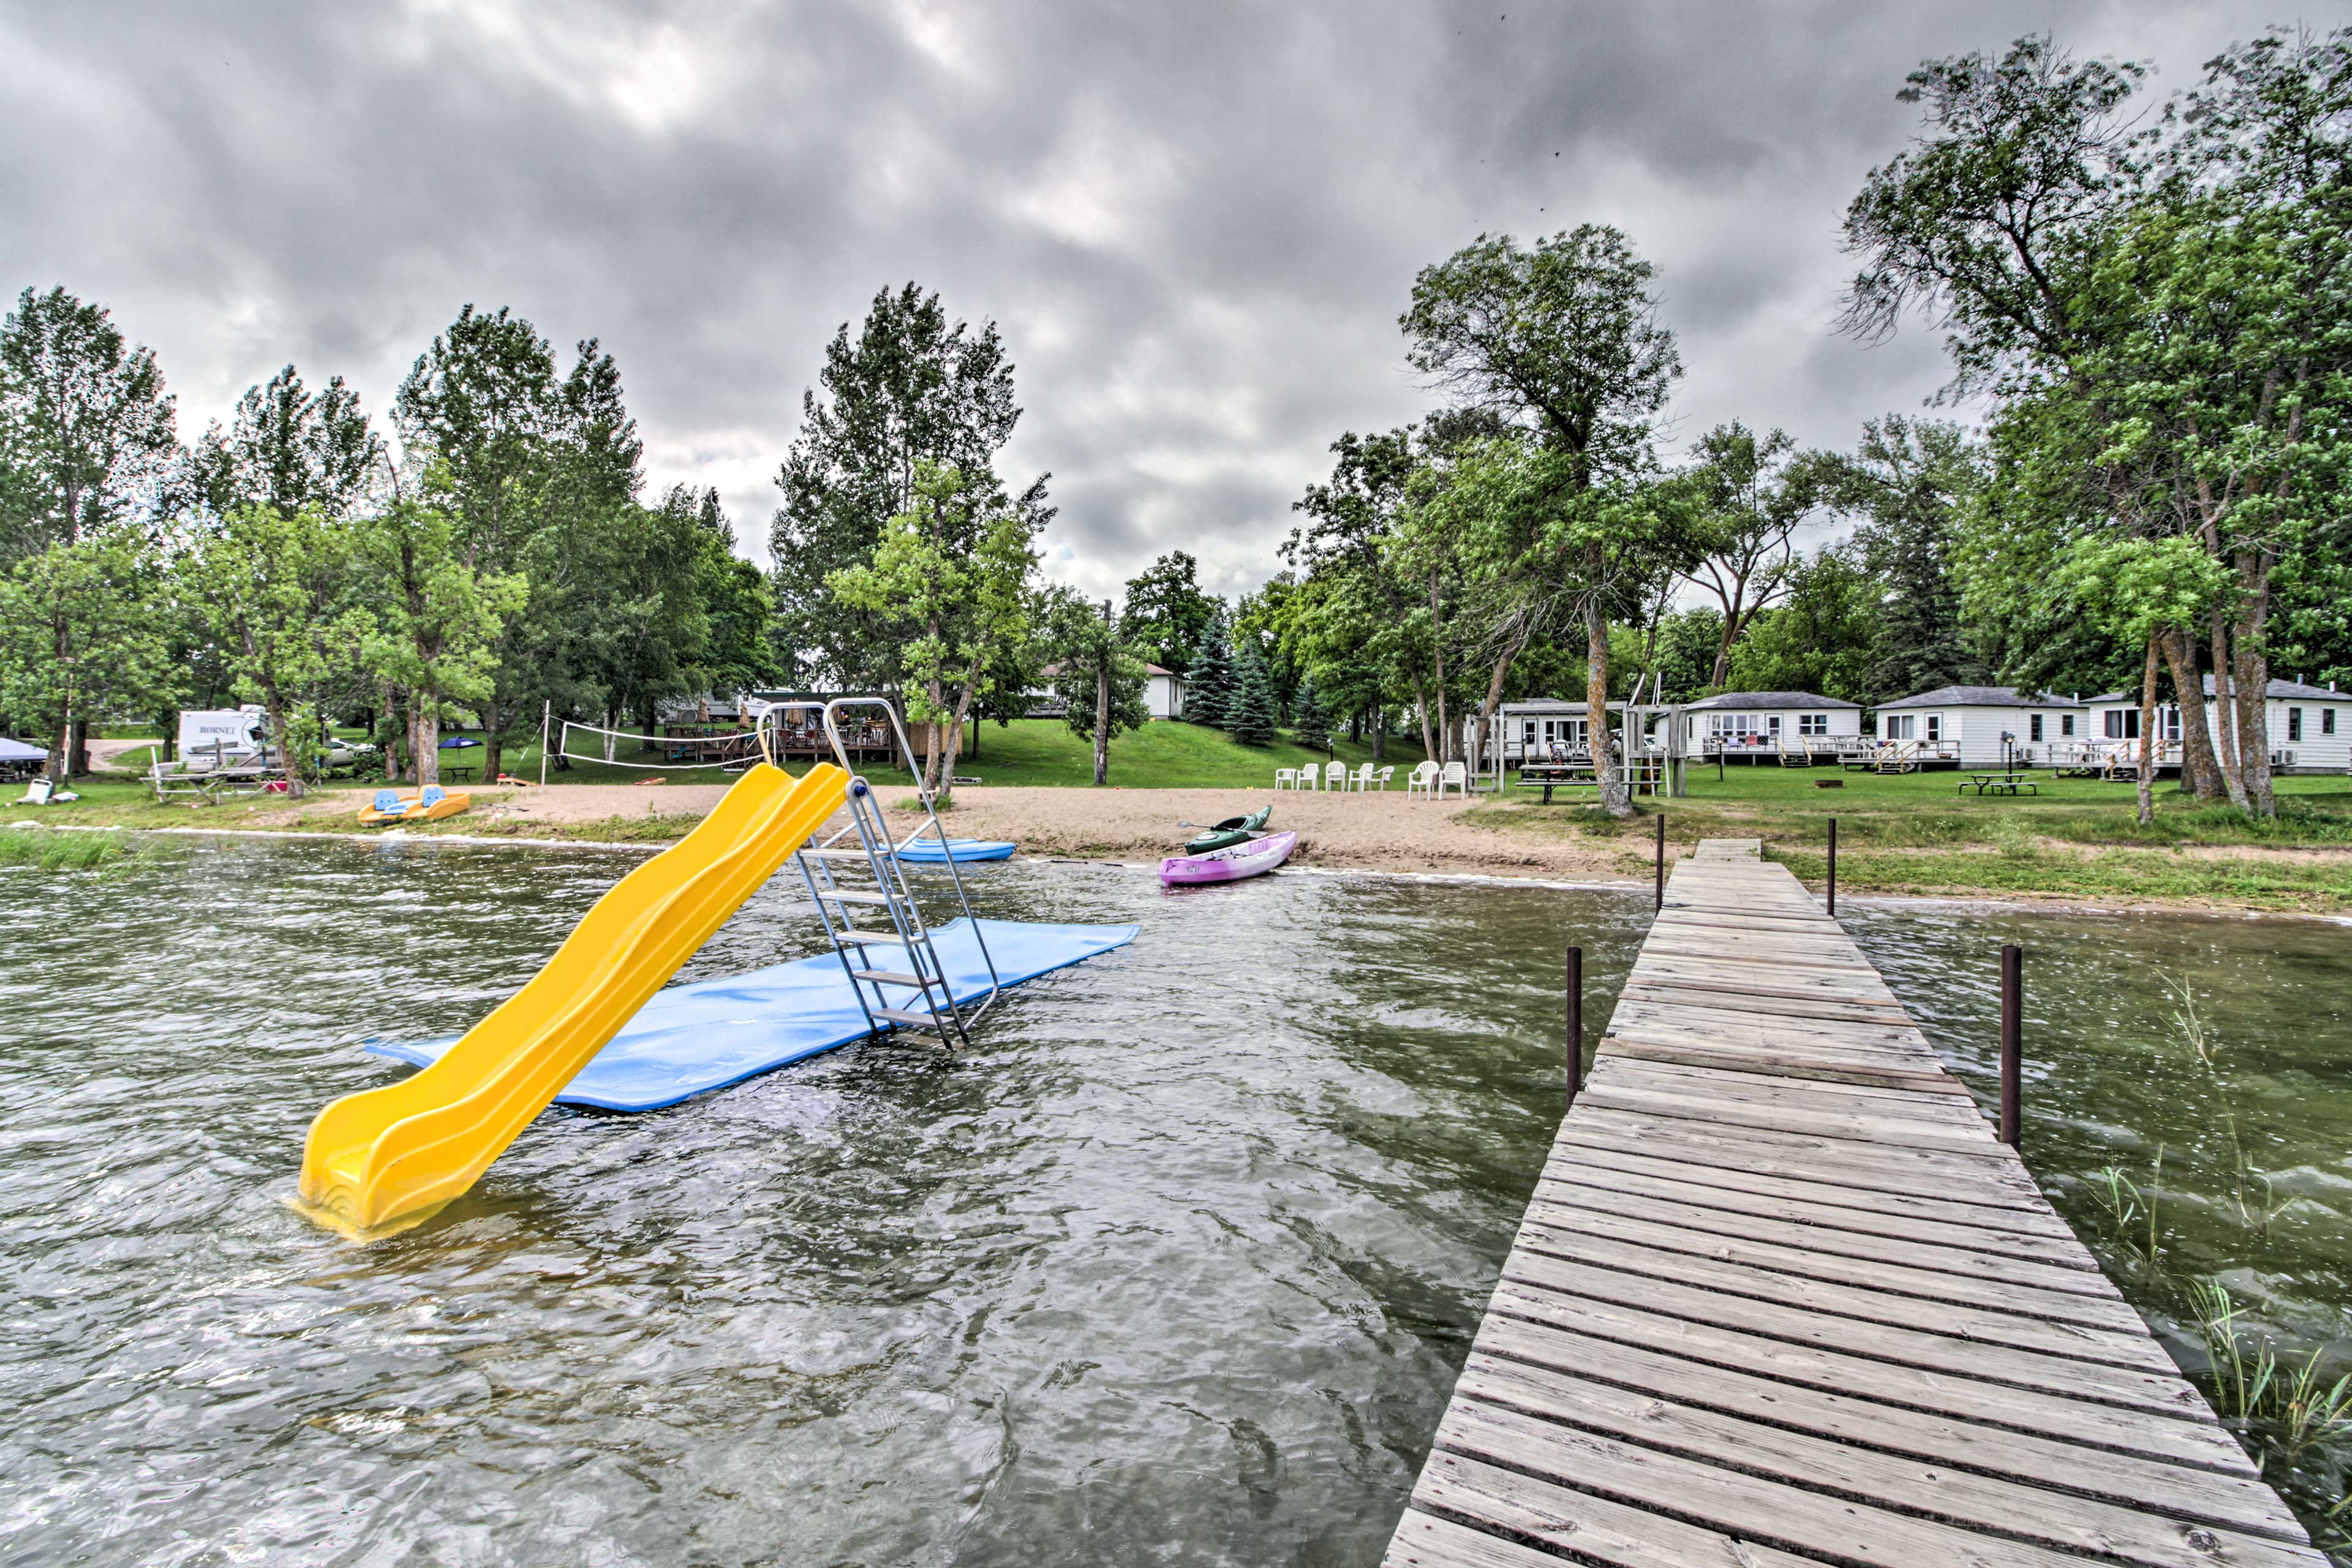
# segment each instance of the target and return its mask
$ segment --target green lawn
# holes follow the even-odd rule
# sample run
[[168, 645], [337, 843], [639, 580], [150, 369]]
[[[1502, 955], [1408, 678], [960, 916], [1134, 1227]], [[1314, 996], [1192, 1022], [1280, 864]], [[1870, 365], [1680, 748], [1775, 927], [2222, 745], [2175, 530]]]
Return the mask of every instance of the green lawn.
[[1619, 841], [1628, 867], [1647, 857], [1652, 816], [1664, 810], [1671, 842], [1681, 846], [1706, 837], [1754, 837], [1802, 879], [1818, 883], [1825, 874], [1828, 820], [1837, 819], [1841, 889], [1924, 893], [2037, 893], [2212, 902], [2235, 906], [2334, 910], [2352, 908], [2352, 780], [2338, 775], [2279, 778], [2281, 813], [2275, 820], [2251, 823], [2224, 805], [2201, 805], [2168, 781], [2158, 781], [2155, 822], [2143, 828], [2136, 821], [2134, 784], [2035, 775], [2041, 794], [2016, 797], [1958, 793], [1951, 772], [1884, 776], [1824, 769], [1733, 766], [1693, 773], [1688, 797], [1639, 802], [1635, 819], [1618, 823], [1585, 804], [1542, 805], [1519, 790], [1469, 814], [1474, 822], [1516, 831]]
[[[1370, 742], [1351, 743], [1336, 734], [1331, 751], [1309, 751], [1285, 739], [1265, 749], [1244, 746], [1216, 729], [1179, 721], [1157, 721], [1113, 739], [1108, 749], [1108, 783], [1117, 787], [1271, 787], [1277, 769], [1326, 764], [1333, 756], [1352, 769], [1372, 759]], [[988, 785], [1091, 786], [1092, 742], [1073, 733], [1059, 721], [1032, 721], [974, 727], [979, 756], [965, 753], [957, 765], [958, 776], [978, 778]], [[1418, 740], [1391, 736], [1381, 763], [1398, 769], [1391, 786], [1397, 789], [1423, 754]]]

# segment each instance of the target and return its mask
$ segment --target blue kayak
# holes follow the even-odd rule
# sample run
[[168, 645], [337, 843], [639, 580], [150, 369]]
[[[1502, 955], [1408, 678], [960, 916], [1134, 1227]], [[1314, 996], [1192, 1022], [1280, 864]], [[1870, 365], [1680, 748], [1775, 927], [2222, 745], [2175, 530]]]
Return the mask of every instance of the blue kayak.
[[1018, 847], [1013, 842], [957, 839], [942, 844], [938, 840], [923, 839], [901, 848], [898, 857], [903, 861], [915, 863], [945, 864], [951, 855], [956, 863], [1008, 859]]

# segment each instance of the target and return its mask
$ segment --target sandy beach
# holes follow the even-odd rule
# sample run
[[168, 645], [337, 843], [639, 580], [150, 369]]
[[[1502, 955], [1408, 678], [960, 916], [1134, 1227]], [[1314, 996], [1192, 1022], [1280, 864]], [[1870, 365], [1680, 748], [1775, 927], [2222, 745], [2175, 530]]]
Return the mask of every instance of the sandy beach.
[[[1512, 876], [1611, 882], [1636, 882], [1620, 848], [1513, 834], [1461, 820], [1473, 801], [1408, 799], [1402, 790], [1364, 795], [1258, 790], [1153, 790], [965, 786], [944, 819], [952, 837], [1013, 840], [1024, 855], [1120, 861], [1152, 861], [1177, 851], [1190, 832], [1181, 823], [1208, 823], [1274, 804], [1272, 825], [1301, 835], [1294, 863], [1330, 868]], [[708, 813], [725, 792], [722, 785], [556, 785], [541, 788], [476, 792], [471, 823], [525, 832], [540, 824], [551, 828], [639, 818], [677, 819]], [[900, 784], [879, 790], [895, 829], [903, 833], [917, 825], [910, 787]], [[285, 822], [324, 810], [341, 815], [349, 806], [338, 796], [332, 805], [307, 805], [276, 817]]]

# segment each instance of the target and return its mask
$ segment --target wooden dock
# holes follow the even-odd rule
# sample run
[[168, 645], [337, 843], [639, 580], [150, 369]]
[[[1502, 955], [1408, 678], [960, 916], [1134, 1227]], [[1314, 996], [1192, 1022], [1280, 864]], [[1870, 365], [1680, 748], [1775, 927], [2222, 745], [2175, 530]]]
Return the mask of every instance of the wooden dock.
[[1754, 841], [1712, 840], [1679, 866], [1612, 1019], [1589, 1082], [1564, 1121], [1386, 1562], [1391, 1568], [1526, 1568], [1565, 1562], [1630, 1568], [2078, 1564], [2324, 1564], [2305, 1531], [2045, 1199], [1853, 943], [1783, 868], [1759, 860]]

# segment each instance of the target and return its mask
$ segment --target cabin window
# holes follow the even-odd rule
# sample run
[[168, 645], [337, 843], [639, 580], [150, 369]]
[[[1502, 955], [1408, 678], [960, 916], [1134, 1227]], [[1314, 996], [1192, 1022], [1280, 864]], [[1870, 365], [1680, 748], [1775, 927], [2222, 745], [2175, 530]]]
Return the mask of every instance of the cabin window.
[[1825, 736], [1829, 733], [1828, 713], [1806, 713], [1800, 716], [1799, 731], [1801, 735], [1812, 736]]
[[2180, 711], [2177, 707], [2167, 707], [2163, 711], [2163, 727], [2164, 738], [2168, 742], [2177, 743], [2181, 740], [2182, 725]]
[[1885, 732], [1884, 738], [1887, 740], [1908, 740], [1914, 738], [1916, 716], [1911, 714], [1885, 715], [1883, 721]]
[[2060, 733], [2062, 737], [2072, 737], [2074, 733], [2074, 717], [2070, 714], [2060, 715]]
[[2110, 740], [2122, 740], [2137, 739], [2139, 735], [2139, 714], [2137, 709], [2107, 710], [2104, 715], [2105, 737]]
[[2286, 710], [2287, 723], [2287, 740], [2291, 742], [2299, 742], [2303, 737], [2303, 709], [2290, 706]]
[[2043, 742], [2043, 715], [2035, 712], [2029, 717], [2029, 741], [2036, 742]]
[[2336, 733], [2336, 710], [2331, 707], [2321, 710], [2321, 734], [2326, 735], [2332, 735]]
[[1942, 714], [1930, 714], [1926, 716], [1926, 723], [1925, 739], [1930, 742], [1939, 742], [1942, 739]]
[[1537, 729], [1535, 720], [1530, 719], [1522, 721], [1522, 731], [1521, 742], [1523, 750], [1533, 747], [1536, 743]]

